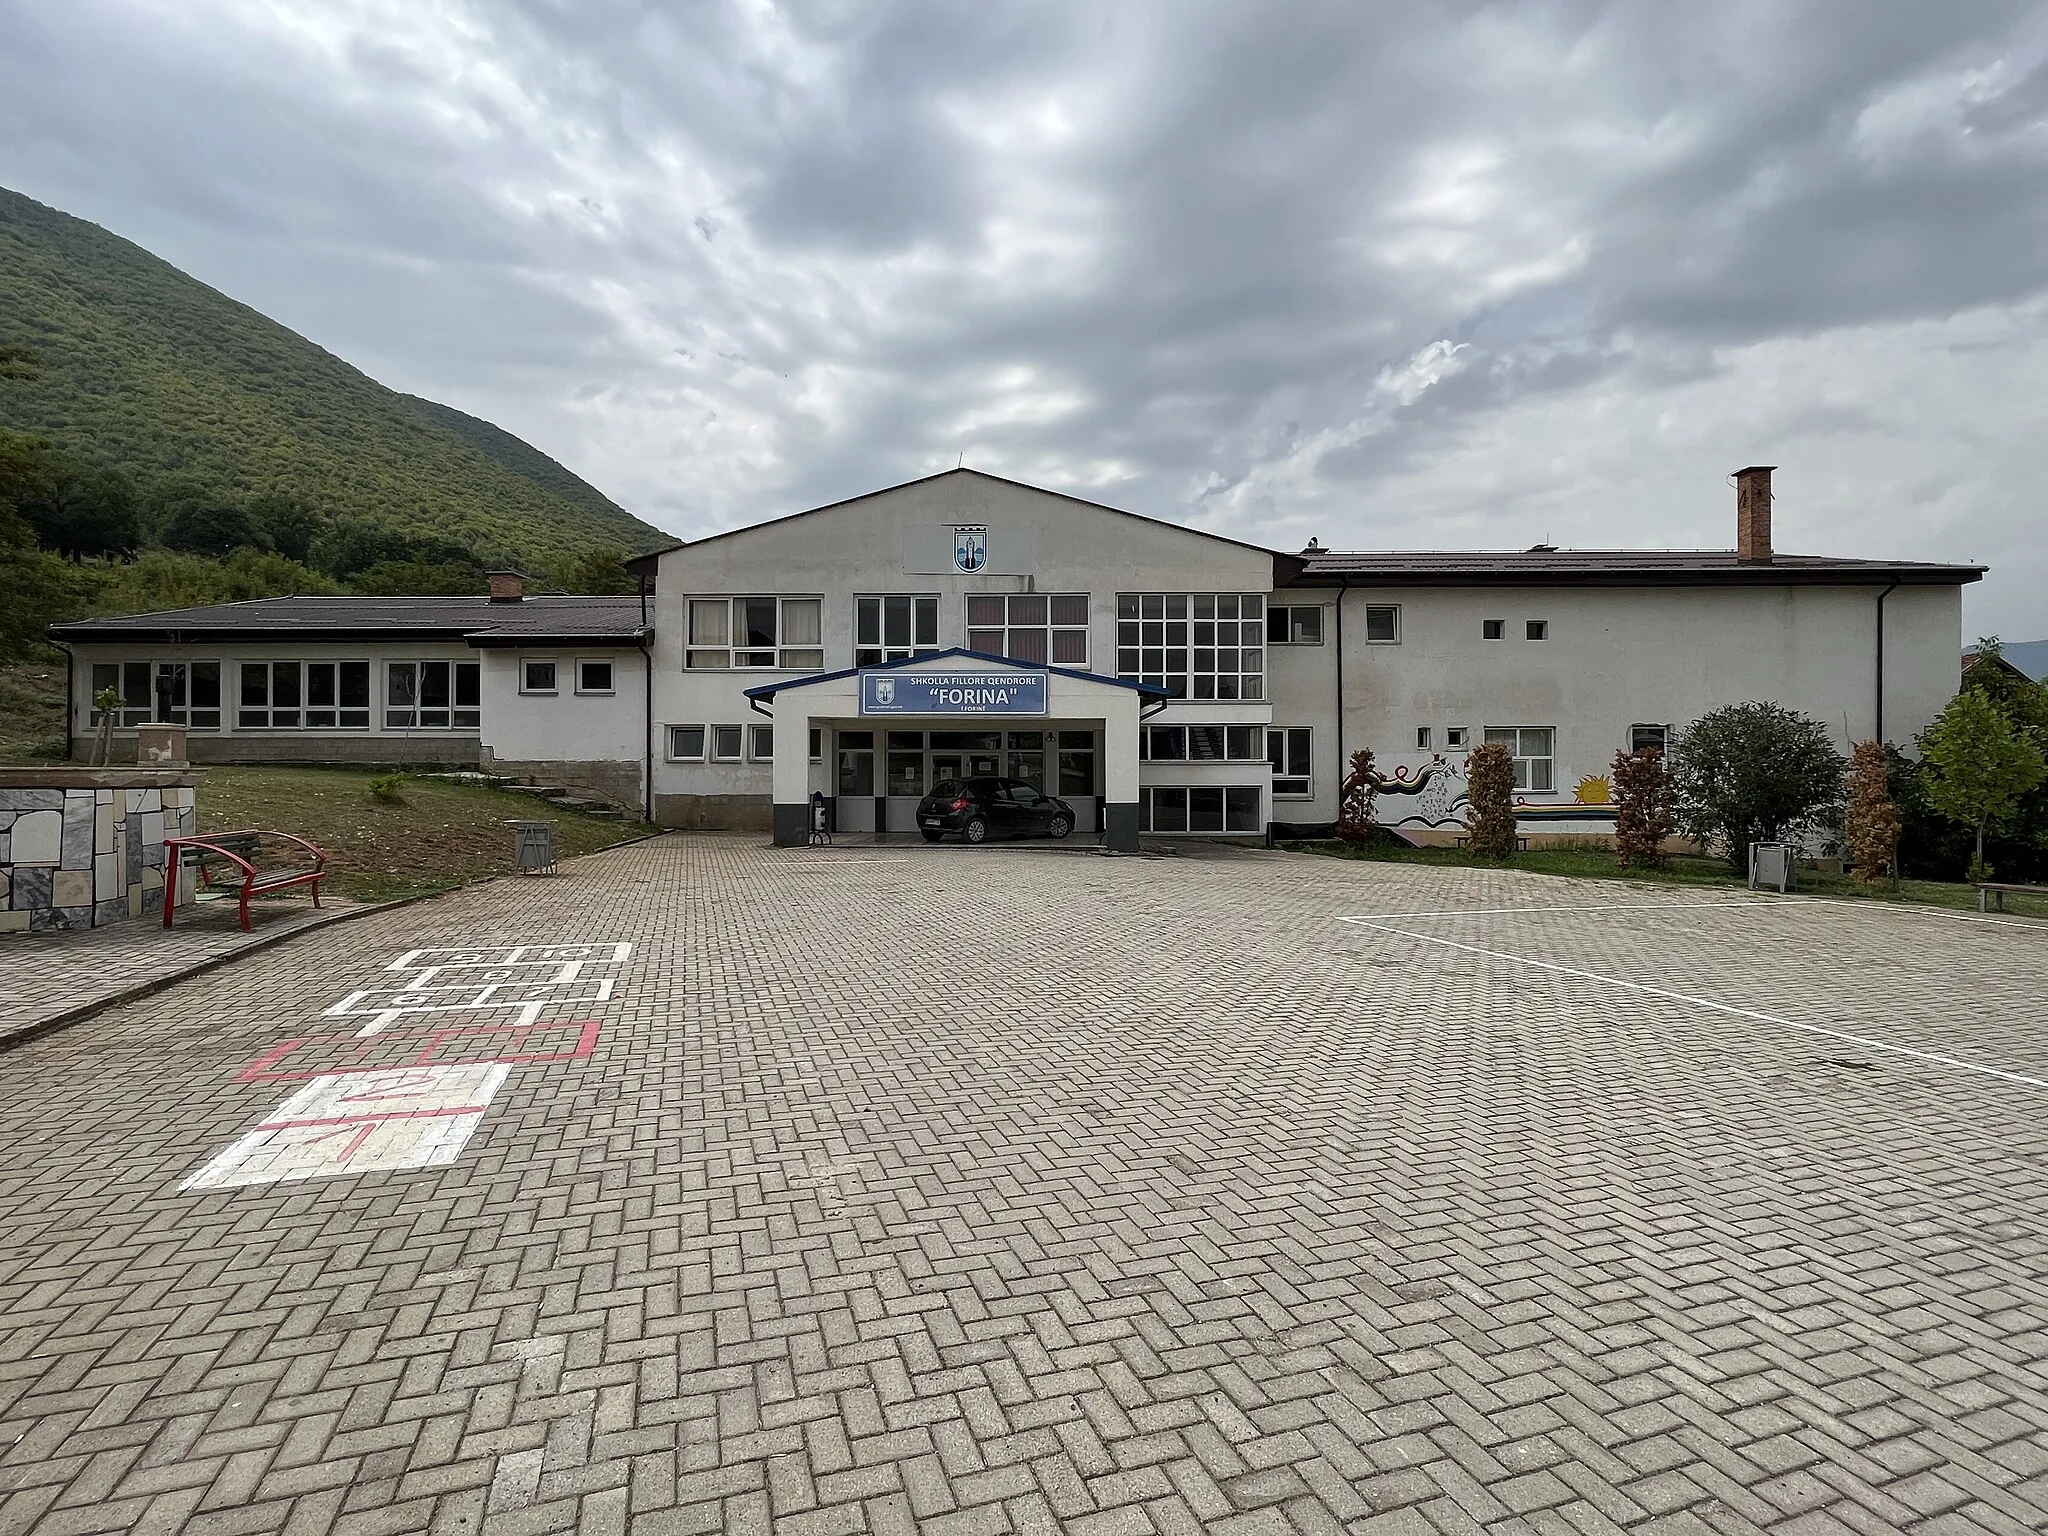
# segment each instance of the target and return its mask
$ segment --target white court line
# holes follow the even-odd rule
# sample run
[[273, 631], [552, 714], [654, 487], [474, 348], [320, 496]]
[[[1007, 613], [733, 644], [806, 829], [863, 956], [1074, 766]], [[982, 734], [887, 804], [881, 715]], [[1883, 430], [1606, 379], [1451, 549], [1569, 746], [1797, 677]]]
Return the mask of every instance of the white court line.
[[910, 862], [904, 858], [873, 858], [848, 857], [838, 858], [776, 861], [770, 867], [784, 868], [791, 867], [822, 867], [841, 864], [876, 864]]
[[1580, 969], [1401, 929], [1359, 918], [1339, 918], [1380, 931], [1485, 957], [1505, 960], [1581, 979], [1593, 981], [1745, 1019], [1759, 1021], [1997, 1078], [2005, 1081], [2048, 1090], [2048, 1079], [2026, 1076], [1932, 1052], [1928, 1052], [1718, 1002]]
[[[1578, 913], [1612, 911], [1655, 911], [1719, 908], [1735, 909], [1798, 908], [1825, 910], [1844, 905], [1829, 899], [1759, 892], [1702, 902], [1686, 902], [1502, 907], [1363, 914], [1340, 917], [1336, 920], [1351, 922], [1485, 915], [1512, 915], [1524, 913]], [[1963, 913], [1904, 903], [1874, 903], [1860, 909], [1940, 918], [1977, 924], [2013, 927], [2038, 932], [2048, 932], [2048, 922], [2020, 920]]]

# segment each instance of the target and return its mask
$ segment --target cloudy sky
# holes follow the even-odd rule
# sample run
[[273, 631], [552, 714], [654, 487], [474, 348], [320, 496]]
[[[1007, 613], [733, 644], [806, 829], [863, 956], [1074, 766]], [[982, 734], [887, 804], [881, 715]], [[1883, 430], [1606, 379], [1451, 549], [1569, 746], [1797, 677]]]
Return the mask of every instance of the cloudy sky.
[[1965, 625], [2012, 639], [2048, 637], [2048, 6], [1990, 0], [1723, 0], [1713, 4], [1308, 0], [71, 0], [0, 7], [0, 183], [109, 226], [401, 388], [485, 415], [546, 449], [642, 516], [686, 537], [870, 489], [959, 462], [1281, 547], [1349, 547], [1728, 546], [1735, 467], [1775, 462], [1781, 549], [1991, 562]]

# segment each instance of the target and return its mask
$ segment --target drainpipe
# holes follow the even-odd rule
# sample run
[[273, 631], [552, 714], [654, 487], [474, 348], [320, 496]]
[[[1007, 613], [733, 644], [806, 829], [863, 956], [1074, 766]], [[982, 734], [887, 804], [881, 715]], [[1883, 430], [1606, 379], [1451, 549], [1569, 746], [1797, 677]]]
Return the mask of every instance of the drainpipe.
[[1884, 619], [1886, 599], [1901, 583], [1895, 579], [1879, 594], [1876, 605], [1875, 640], [1875, 738], [1881, 747], [1885, 746], [1884, 719], [1885, 645]]
[[653, 787], [654, 739], [651, 628], [648, 622], [648, 579], [643, 575], [638, 578], [641, 622], [638, 644], [643, 660], [644, 737], [643, 752], [643, 817], [652, 826], [654, 819], [654, 791]]
[[1348, 573], [1344, 573], [1337, 597], [1334, 636], [1336, 648], [1336, 695], [1335, 738], [1338, 756], [1336, 782], [1340, 796], [1340, 813], [1342, 786], [1348, 771], [1348, 757], [1345, 751], [1345, 735], [1344, 656], [1342, 630], [1343, 599], [1350, 585]]

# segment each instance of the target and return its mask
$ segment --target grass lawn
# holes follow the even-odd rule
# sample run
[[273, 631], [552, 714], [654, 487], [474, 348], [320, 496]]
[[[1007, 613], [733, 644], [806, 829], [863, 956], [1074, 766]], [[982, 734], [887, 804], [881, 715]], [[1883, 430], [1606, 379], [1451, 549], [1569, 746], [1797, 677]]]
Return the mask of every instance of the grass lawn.
[[61, 658], [53, 662], [28, 662], [0, 665], [0, 764], [36, 765], [64, 761], [64, 723], [66, 670]]
[[554, 822], [557, 857], [566, 858], [598, 850], [649, 830], [640, 824], [608, 821], [550, 807], [531, 796], [444, 781], [406, 778], [400, 787], [403, 804], [384, 804], [371, 796], [366, 772], [320, 767], [207, 767], [198, 792], [198, 824], [201, 832], [254, 828], [292, 833], [320, 845], [328, 853], [329, 889], [354, 900], [384, 900], [452, 887], [486, 876], [512, 872], [512, 833], [506, 823], [514, 819], [540, 819]]
[[[1334, 841], [1280, 843], [1284, 848], [1336, 857], [1435, 866], [1515, 869], [1532, 873], [1668, 885], [1746, 888], [1746, 880], [1731, 873], [1724, 861], [1692, 856], [1673, 856], [1662, 870], [1619, 869], [1608, 849], [1540, 848], [1518, 853], [1502, 862], [1455, 848], [1414, 848], [1392, 842], [1377, 842], [1362, 851]], [[1975, 911], [1977, 904], [1976, 890], [1970, 884], [1908, 879], [1892, 884], [1867, 885], [1851, 876], [1800, 868], [1796, 888], [1801, 895], [1912, 903]], [[2048, 899], [2008, 895], [2008, 910], [2017, 915], [2048, 917]]]

